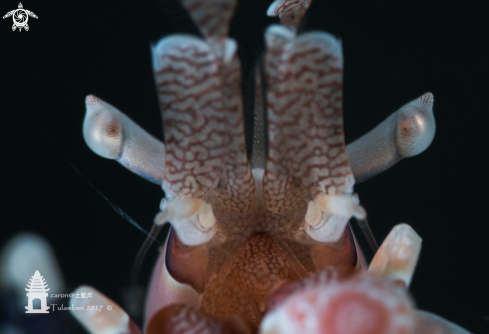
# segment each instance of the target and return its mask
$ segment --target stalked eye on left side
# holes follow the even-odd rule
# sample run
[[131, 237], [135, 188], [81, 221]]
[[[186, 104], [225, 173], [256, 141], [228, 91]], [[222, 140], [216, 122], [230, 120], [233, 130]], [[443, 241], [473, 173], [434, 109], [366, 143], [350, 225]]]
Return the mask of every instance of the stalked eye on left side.
[[86, 96], [86, 114], [83, 126], [83, 135], [88, 146], [96, 153], [105, 158], [117, 160], [118, 162], [131, 171], [154, 183], [161, 185], [163, 178], [165, 162], [165, 147], [163, 143], [153, 137], [113, 106], [92, 95]]

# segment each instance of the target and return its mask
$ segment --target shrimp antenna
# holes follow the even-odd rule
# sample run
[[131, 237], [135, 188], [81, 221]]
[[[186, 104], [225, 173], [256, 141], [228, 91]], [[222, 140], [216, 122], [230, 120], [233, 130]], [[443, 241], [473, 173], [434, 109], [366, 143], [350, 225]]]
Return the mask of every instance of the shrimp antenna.
[[[87, 184], [101, 196], [112, 209], [124, 219], [139, 230], [149, 237], [151, 234], [142, 227], [131, 217], [127, 214], [118, 206], [113, 203], [90, 182], [73, 164], [66, 156], [56, 142], [52, 137], [38, 117], [34, 114], [36, 118], [45, 132], [60, 154], [68, 163], [82, 178]], [[160, 241], [156, 240], [157, 244], [164, 245]]]
[[160, 245], [161, 243], [156, 239], [164, 225], [159, 225], [155, 223], [152, 227], [146, 239], [140, 249], [138, 253], [134, 262], [133, 267], [131, 278], [131, 285], [136, 287], [137, 280], [140, 270], [142, 264], [147, 253], [149, 249], [153, 243], [153, 241], [157, 241]]
[[356, 219], [357, 223], [368, 243], [370, 247], [374, 254], [376, 253], [379, 247], [372, 232], [370, 227], [366, 218], [362, 219]]

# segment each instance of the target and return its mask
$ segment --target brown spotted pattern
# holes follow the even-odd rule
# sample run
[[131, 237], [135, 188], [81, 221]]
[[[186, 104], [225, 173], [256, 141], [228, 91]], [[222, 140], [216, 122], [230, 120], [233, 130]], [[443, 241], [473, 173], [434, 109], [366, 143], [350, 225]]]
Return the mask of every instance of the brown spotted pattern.
[[312, 258], [311, 253], [311, 245], [301, 243], [288, 236], [285, 241], [290, 251], [297, 259], [308, 274], [315, 272], [317, 269]]
[[228, 233], [244, 233], [248, 234], [254, 231], [265, 231], [274, 233], [287, 231], [294, 227], [297, 227], [302, 221], [306, 212], [306, 208], [304, 207], [298, 210], [281, 213], [274, 213], [269, 211], [262, 207], [260, 207], [248, 214], [237, 215], [223, 212], [215, 211], [216, 218], [220, 223], [223, 228], [225, 228]]
[[227, 241], [214, 247], [209, 246], [208, 248], [209, 256], [209, 260], [207, 268], [207, 272], [208, 276], [215, 274], [221, 269], [226, 260], [233, 259], [238, 250], [237, 248], [241, 246], [240, 240], [230, 240], [232, 241]]
[[211, 276], [203, 296], [201, 309], [208, 314], [219, 317], [229, 314], [235, 313], [241, 316], [249, 326], [256, 328], [265, 310], [264, 298], [273, 286], [284, 280], [295, 280], [302, 276], [295, 272], [289, 261], [287, 252], [282, 249], [270, 235], [260, 233], [252, 236], [238, 251], [226, 273]]
[[286, 299], [295, 293], [305, 289], [315, 288], [321, 286], [326, 286], [331, 283], [340, 281], [355, 273], [353, 267], [344, 266], [334, 267], [332, 266], [314, 273], [299, 281], [285, 283], [278, 286], [270, 292], [266, 299], [267, 312], [271, 311], [282, 304]]

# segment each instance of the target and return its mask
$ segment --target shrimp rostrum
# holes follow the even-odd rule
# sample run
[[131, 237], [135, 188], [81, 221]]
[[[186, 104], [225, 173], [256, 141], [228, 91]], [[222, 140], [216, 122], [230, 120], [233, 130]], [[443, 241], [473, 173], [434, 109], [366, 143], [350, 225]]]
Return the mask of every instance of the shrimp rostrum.
[[[131, 171], [162, 187], [165, 195], [155, 219], [155, 230], [169, 222], [171, 228], [153, 272], [147, 296], [144, 333], [323, 333], [327, 334], [468, 333], [463, 329], [433, 314], [415, 309], [407, 291], [421, 249], [421, 239], [408, 224], [395, 226], [367, 265], [349, 225], [351, 217], [365, 225], [367, 213], [353, 191], [354, 184], [378, 174], [405, 158], [421, 154], [431, 143], [435, 133], [432, 93], [427, 93], [406, 104], [367, 134], [347, 146], [344, 142], [342, 104], [343, 60], [341, 42], [326, 32], [297, 33], [299, 24], [312, 0], [275, 0], [266, 14], [279, 17], [281, 25], [270, 25], [265, 32], [266, 51], [256, 72], [252, 154], [247, 154], [241, 90], [241, 71], [236, 42], [227, 35], [237, 0], [180, 0], [205, 38], [181, 34], [166, 36], [153, 45], [153, 66], [165, 133], [164, 143], [154, 138], [114, 107], [94, 96], [87, 96], [84, 136], [89, 148], [103, 157], [116, 160]], [[121, 308], [115, 306], [111, 312], [72, 312], [90, 333], [142, 333]], [[72, 299], [73, 304], [102, 302], [108, 299], [95, 289], [84, 286], [83, 291], [93, 291], [93, 300]], [[369, 240], [376, 249], [375, 239]]]

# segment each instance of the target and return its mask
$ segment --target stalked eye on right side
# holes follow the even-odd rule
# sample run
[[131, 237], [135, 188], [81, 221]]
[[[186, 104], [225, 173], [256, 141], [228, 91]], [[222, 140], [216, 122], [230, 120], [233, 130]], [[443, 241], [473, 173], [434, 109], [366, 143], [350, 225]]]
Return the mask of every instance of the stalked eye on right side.
[[398, 112], [397, 143], [398, 154], [403, 158], [412, 157], [424, 151], [431, 143], [434, 137], [436, 128], [432, 107], [434, 99], [432, 93], [426, 93], [426, 94], [402, 107]]
[[433, 113], [433, 108], [434, 98], [431, 93], [427, 93], [404, 105], [397, 111], [392, 114], [375, 128], [360, 138], [347, 145], [347, 151], [349, 163], [357, 183], [368, 179], [386, 170], [404, 158], [415, 156], [426, 150], [433, 140], [436, 128], [435, 119]]

